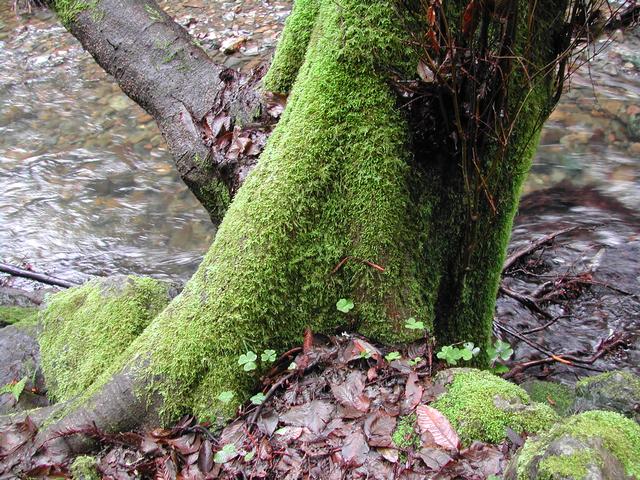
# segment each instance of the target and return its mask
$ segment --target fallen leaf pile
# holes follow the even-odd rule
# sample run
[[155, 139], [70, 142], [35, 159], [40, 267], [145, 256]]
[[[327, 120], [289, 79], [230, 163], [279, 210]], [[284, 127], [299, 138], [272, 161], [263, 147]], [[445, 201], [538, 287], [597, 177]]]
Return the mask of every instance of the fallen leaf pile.
[[[193, 417], [184, 417], [172, 429], [157, 429], [150, 432], [108, 435], [91, 428], [78, 432], [97, 439], [102, 448], [98, 455], [97, 469], [103, 478], [122, 480], [138, 478], [177, 479], [234, 479], [238, 478], [309, 479], [482, 479], [501, 474], [513, 453], [514, 445], [509, 441], [497, 446], [477, 442], [463, 448], [455, 431], [445, 416], [428, 404], [444, 392], [444, 387], [432, 383], [427, 360], [422, 360], [412, 367], [406, 359], [426, 355], [425, 346], [411, 345], [400, 359], [385, 361], [381, 350], [361, 338], [353, 336], [325, 337], [305, 335], [305, 347], [296, 349], [280, 359], [264, 381], [265, 402], [257, 406], [251, 405], [242, 409], [236, 419], [218, 434], [211, 432], [206, 425], [197, 424]], [[63, 459], [59, 465], [50, 465], [50, 472], [65, 472], [72, 459]], [[295, 370], [287, 369], [293, 360], [297, 366]]]

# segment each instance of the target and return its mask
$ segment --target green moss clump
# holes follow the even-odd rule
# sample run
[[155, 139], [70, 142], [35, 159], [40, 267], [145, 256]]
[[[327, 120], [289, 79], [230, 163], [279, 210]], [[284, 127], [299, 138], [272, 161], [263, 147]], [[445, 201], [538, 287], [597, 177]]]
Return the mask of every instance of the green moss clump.
[[532, 401], [550, 405], [560, 416], [566, 416], [573, 413], [573, 406], [575, 398], [575, 391], [571, 387], [558, 383], [543, 381], [533, 380], [520, 385], [529, 395]]
[[416, 414], [412, 413], [401, 418], [398, 422], [395, 430], [392, 436], [392, 439], [395, 446], [402, 450], [412, 449], [416, 450], [420, 448], [421, 441], [418, 433], [416, 430]]
[[19, 322], [32, 320], [35, 317], [38, 310], [37, 308], [28, 307], [0, 306], [0, 328], [5, 325], [11, 325]]
[[[603, 449], [613, 455], [623, 466], [627, 475], [633, 478], [640, 478], [640, 426], [633, 421], [615, 412], [591, 411], [571, 417], [538, 436], [527, 440], [519, 454], [516, 465], [518, 480], [528, 480], [530, 468], [533, 462], [540, 460], [539, 471], [546, 471], [549, 476], [535, 478], [558, 478], [557, 476], [551, 477], [556, 471], [562, 470], [575, 474], [575, 478], [584, 478], [580, 474], [590, 464], [601, 463], [598, 457], [602, 455], [594, 449]], [[593, 446], [590, 457], [580, 451], [570, 455], [553, 455], [544, 459], [545, 449], [555, 440], [563, 437], [569, 437]]]
[[95, 10], [99, 3], [99, 0], [55, 0], [52, 4], [52, 6], [63, 25], [68, 28], [76, 19], [80, 13], [86, 10]]
[[72, 480], [99, 480], [100, 478], [96, 466], [97, 466], [97, 462], [95, 458], [91, 456], [82, 455], [75, 458], [69, 468]]
[[600, 464], [595, 451], [591, 449], [586, 449], [579, 452], [572, 453], [568, 455], [553, 455], [545, 458], [540, 462], [537, 477], [538, 480], [549, 480], [562, 478], [579, 479], [585, 478], [588, 473], [590, 465], [596, 463]]
[[535, 433], [551, 426], [559, 418], [549, 406], [530, 402], [529, 396], [523, 389], [488, 372], [470, 369], [452, 369], [439, 374], [438, 381], [452, 374], [453, 380], [447, 387], [447, 392], [437, 399], [432, 406], [442, 412], [448, 418], [459, 435], [463, 443], [468, 444], [475, 440], [491, 443], [500, 443], [506, 436], [505, 428], [509, 427], [518, 433], [526, 432]]
[[84, 391], [101, 372], [105, 371], [146, 327], [154, 316], [168, 303], [168, 285], [150, 278], [143, 278], [131, 276], [92, 280], [80, 286], [52, 295], [41, 316], [43, 329], [39, 337], [42, 369], [47, 380], [49, 396], [55, 401], [67, 400]]

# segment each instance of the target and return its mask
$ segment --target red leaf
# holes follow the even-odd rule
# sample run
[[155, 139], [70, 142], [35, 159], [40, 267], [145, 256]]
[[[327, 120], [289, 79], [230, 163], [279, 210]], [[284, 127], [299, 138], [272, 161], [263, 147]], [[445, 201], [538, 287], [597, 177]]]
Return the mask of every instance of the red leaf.
[[436, 444], [444, 448], [458, 451], [460, 442], [459, 438], [446, 417], [440, 412], [434, 408], [427, 405], [421, 405], [416, 408], [417, 418], [417, 424], [422, 432], [429, 432], [433, 438]]
[[347, 378], [345, 382], [340, 385], [332, 385], [331, 389], [334, 396], [338, 401], [342, 405], [353, 408], [361, 412], [366, 412], [368, 409], [370, 404], [370, 400], [367, 396], [363, 394], [364, 384], [362, 372], [358, 371], [353, 371]]
[[341, 450], [341, 455], [344, 462], [349, 465], [356, 467], [363, 464], [370, 449], [362, 432], [359, 431], [351, 435], [348, 435], [344, 444]]
[[427, 22], [430, 27], [432, 27], [435, 25], [436, 17], [435, 10], [432, 5], [427, 8], [427, 15], [426, 13]]
[[364, 425], [364, 431], [370, 446], [377, 447], [390, 447], [393, 445], [392, 436], [396, 426], [396, 419], [385, 413], [379, 411], [369, 415], [365, 420]]
[[201, 472], [207, 474], [212, 470], [214, 463], [214, 458], [213, 447], [210, 440], [206, 439], [200, 447], [198, 459], [198, 466]]
[[424, 390], [422, 386], [418, 384], [418, 378], [416, 372], [411, 372], [408, 377], [406, 385], [405, 390], [404, 398], [401, 406], [404, 413], [408, 413], [412, 411], [421, 401]]
[[436, 54], [439, 54], [440, 50], [440, 46], [438, 42], [436, 34], [434, 30], [429, 30], [426, 35], [430, 43], [432, 48]]
[[474, 31], [476, 26], [475, 17], [475, 13], [477, 6], [475, 0], [471, 0], [465, 9], [464, 14], [463, 12], [462, 29], [463, 35], [468, 38], [472, 35]]

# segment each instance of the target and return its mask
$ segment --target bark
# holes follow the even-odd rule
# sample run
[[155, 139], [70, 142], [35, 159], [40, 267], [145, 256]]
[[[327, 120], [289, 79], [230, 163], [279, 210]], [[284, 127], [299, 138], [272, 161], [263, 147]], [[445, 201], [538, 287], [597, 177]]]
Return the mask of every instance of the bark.
[[[258, 86], [262, 73], [261, 69], [248, 76], [214, 63], [181, 26], [176, 23], [152, 0], [100, 0], [95, 2], [52, 0], [51, 5], [65, 25], [104, 70], [111, 74], [123, 91], [155, 118], [173, 156], [179, 174], [207, 210], [216, 225], [220, 222], [231, 199], [253, 166], [276, 120], [267, 113]], [[250, 141], [252, 147], [233, 151], [234, 141], [243, 145]]]

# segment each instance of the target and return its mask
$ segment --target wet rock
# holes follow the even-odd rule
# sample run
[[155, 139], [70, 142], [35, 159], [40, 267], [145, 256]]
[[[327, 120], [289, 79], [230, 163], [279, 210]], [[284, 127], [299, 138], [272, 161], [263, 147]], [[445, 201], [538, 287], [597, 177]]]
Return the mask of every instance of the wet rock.
[[25, 379], [24, 388], [20, 391], [17, 400], [12, 392], [0, 393], [0, 415], [18, 412], [24, 410], [48, 405], [48, 399], [43, 395], [38, 395], [33, 392], [44, 392], [44, 378], [40, 367], [39, 346], [36, 338], [40, 330], [39, 325], [35, 322], [26, 324], [21, 322], [16, 325], [11, 325], [0, 329], [0, 388], [13, 385]]
[[220, 50], [224, 53], [228, 55], [232, 54], [238, 51], [242, 45], [246, 42], [247, 38], [243, 36], [238, 37], [233, 37], [225, 39], [222, 43]]
[[628, 419], [614, 412], [591, 411], [571, 417], [564, 422], [556, 425], [548, 431], [536, 437], [529, 438], [518, 454], [511, 462], [504, 476], [505, 480], [532, 480], [536, 479], [557, 480], [600, 480], [636, 478], [640, 475], [640, 426]]
[[613, 371], [590, 377], [584, 378], [576, 384], [576, 396], [575, 407], [576, 411], [601, 410], [614, 411], [640, 422], [640, 377], [629, 372], [623, 371]]
[[463, 443], [471, 443], [474, 439], [490, 443], [499, 443], [506, 438], [508, 428], [520, 433], [534, 433], [550, 427], [558, 418], [554, 411], [547, 405], [532, 402], [526, 392], [518, 386], [500, 378], [490, 372], [464, 368], [444, 370], [436, 376], [436, 383], [441, 385], [446, 389], [446, 393], [439, 397], [432, 405], [449, 419]]

